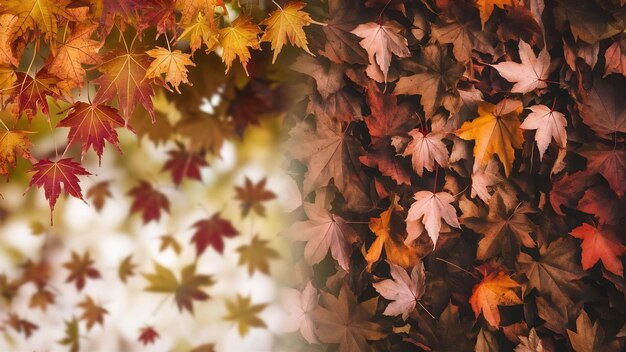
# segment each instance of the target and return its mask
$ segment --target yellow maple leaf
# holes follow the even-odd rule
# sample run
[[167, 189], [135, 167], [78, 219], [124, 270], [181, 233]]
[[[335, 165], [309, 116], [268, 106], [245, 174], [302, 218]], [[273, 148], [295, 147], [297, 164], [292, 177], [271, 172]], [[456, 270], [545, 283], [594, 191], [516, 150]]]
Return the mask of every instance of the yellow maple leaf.
[[498, 8], [503, 9], [507, 6], [513, 6], [517, 4], [517, 0], [476, 0], [476, 4], [479, 10], [480, 14], [481, 22], [483, 26], [489, 19], [492, 13], [495, 6], [500, 7]]
[[193, 22], [183, 26], [184, 30], [179, 37], [178, 40], [185, 39], [189, 40], [189, 44], [192, 52], [192, 54], [204, 44], [207, 46], [206, 50], [208, 51], [212, 50], [218, 41], [216, 33], [213, 31], [213, 27], [203, 14], [199, 13]]
[[259, 49], [259, 44], [258, 35], [261, 31], [259, 26], [252, 22], [252, 18], [248, 16], [242, 15], [233, 21], [231, 26], [220, 30], [220, 43], [223, 48], [222, 60], [226, 65], [226, 72], [228, 72], [236, 56], [239, 58], [247, 75], [247, 64], [251, 57], [249, 48]]
[[369, 226], [370, 230], [376, 234], [376, 238], [366, 253], [365, 258], [368, 264], [367, 269], [371, 270], [372, 265], [379, 260], [384, 246], [387, 260], [406, 269], [414, 266], [417, 260], [417, 252], [415, 248], [406, 246], [403, 242], [402, 236], [396, 232], [396, 224], [404, 223], [404, 219], [398, 215], [396, 221], [392, 221], [392, 217], [404, 209], [397, 203], [397, 199], [395, 196], [389, 208], [382, 212], [379, 217], [370, 219]]
[[6, 101], [6, 99], [10, 97], [15, 87], [15, 83], [17, 79], [17, 76], [15, 72], [12, 68], [5, 66], [0, 66], [0, 104], [3, 105]]
[[86, 70], [81, 66], [84, 64], [95, 64], [99, 62], [98, 50], [102, 46], [99, 41], [89, 39], [93, 33], [98, 27], [98, 25], [77, 27], [64, 43], [60, 43], [56, 54], [51, 58], [48, 68], [49, 72], [62, 79], [70, 81], [74, 85], [82, 86]]
[[9, 65], [17, 66], [19, 65], [19, 61], [14, 55], [12, 47], [13, 37], [16, 30], [16, 25], [18, 21], [18, 17], [14, 15], [5, 13], [0, 15], [0, 65]]
[[268, 25], [261, 39], [262, 42], [267, 41], [271, 41], [271, 47], [274, 52], [272, 63], [274, 63], [283, 46], [288, 39], [291, 44], [303, 49], [308, 53], [312, 55], [308, 48], [308, 42], [303, 27], [310, 25], [313, 21], [308, 13], [300, 10], [306, 6], [306, 3], [300, 2], [290, 2], [271, 13], [269, 17], [260, 23], [262, 25]]
[[513, 289], [522, 286], [501, 271], [497, 273], [491, 273], [484, 277], [482, 281], [474, 287], [472, 296], [469, 301], [477, 318], [482, 311], [485, 320], [495, 327], [499, 327], [500, 319], [500, 315], [498, 306], [509, 306], [523, 303]]
[[478, 117], [471, 121], [464, 122], [460, 129], [456, 130], [456, 135], [461, 138], [467, 140], [475, 140], [474, 152], [475, 162], [474, 168], [487, 165], [489, 161], [494, 154], [498, 156], [504, 167], [505, 173], [508, 177], [510, 173], [515, 156], [515, 148], [521, 148], [523, 141], [522, 131], [520, 128], [520, 121], [518, 117], [522, 110], [521, 101], [504, 100], [496, 105], [485, 102], [478, 102]]
[[179, 50], [172, 51], [161, 47], [157, 47], [154, 49], [149, 50], [145, 53], [155, 59], [149, 66], [146, 72], [145, 78], [155, 78], [165, 74], [165, 81], [169, 83], [180, 93], [179, 87], [180, 83], [185, 83], [190, 84], [187, 77], [188, 72], [186, 66], [196, 66], [190, 59], [190, 54], [183, 53]]
[[17, 16], [16, 29], [15, 35], [22, 35], [30, 29], [37, 29], [43, 34], [44, 40], [51, 43], [52, 49], [56, 36], [58, 28], [58, 23], [57, 16], [70, 17], [65, 9], [70, 0], [6, 0], [3, 5], [5, 12]]
[[209, 21], [212, 27], [214, 26], [214, 19], [215, 9], [218, 5], [227, 14], [227, 9], [223, 0], [176, 0], [175, 8], [181, 12], [180, 24], [186, 24], [191, 23], [194, 17], [199, 13], [203, 13]]
[[32, 132], [17, 130], [11, 131], [7, 130], [0, 133], [0, 174], [8, 176], [10, 168], [15, 168], [18, 155], [28, 159], [31, 158], [30, 150], [31, 142], [27, 135]]

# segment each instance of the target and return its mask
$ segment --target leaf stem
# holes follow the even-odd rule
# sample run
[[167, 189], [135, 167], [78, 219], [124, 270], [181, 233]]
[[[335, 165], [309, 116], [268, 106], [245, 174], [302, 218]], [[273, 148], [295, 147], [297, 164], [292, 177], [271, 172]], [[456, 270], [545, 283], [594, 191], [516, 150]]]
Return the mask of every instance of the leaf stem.
[[473, 277], [475, 277], [475, 274], [461, 267], [456, 264], [439, 257], [437, 257], [434, 259], [441, 261], [458, 269], [464, 272]]
[[415, 302], [431, 317], [436, 320], [436, 319], [432, 313], [419, 301], [419, 300]]

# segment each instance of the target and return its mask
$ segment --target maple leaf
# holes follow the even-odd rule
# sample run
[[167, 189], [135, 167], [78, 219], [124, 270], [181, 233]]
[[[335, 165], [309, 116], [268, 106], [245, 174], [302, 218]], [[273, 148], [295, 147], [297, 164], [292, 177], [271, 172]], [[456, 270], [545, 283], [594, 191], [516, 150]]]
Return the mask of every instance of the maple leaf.
[[326, 99], [331, 95], [337, 92], [346, 85], [343, 78], [344, 70], [343, 66], [337, 65], [329, 61], [322, 58], [316, 58], [306, 55], [300, 55], [290, 67], [292, 69], [298, 72], [303, 73], [311, 77], [316, 81], [317, 91], [319, 92], [323, 99]]
[[528, 337], [524, 336], [519, 336], [520, 343], [515, 348], [514, 352], [544, 352], [546, 351], [543, 346], [541, 339], [538, 336], [535, 329], [533, 328], [528, 332]]
[[144, 225], [152, 220], [159, 221], [161, 217], [161, 209], [169, 213], [170, 203], [167, 197], [146, 181], [141, 180], [139, 184], [130, 190], [127, 194], [134, 198], [130, 209], [131, 213], [136, 212], [141, 212]]
[[[626, 177], [626, 151], [616, 149], [600, 148], [595, 150], [587, 150], [579, 152], [582, 155], [587, 159], [587, 170], [601, 174], [603, 178], [607, 181], [612, 190], [621, 198], [625, 192], [625, 184], [623, 181]], [[584, 179], [582, 176], [577, 179]]]
[[132, 262], [132, 254], [127, 256], [120, 262], [118, 269], [118, 276], [123, 283], [126, 283], [127, 279], [132, 276], [134, 276], [134, 271], [137, 265], [136, 264]]
[[317, 289], [312, 284], [310, 280], [301, 292], [295, 289], [290, 288], [286, 288], [281, 291], [281, 302], [288, 316], [284, 325], [285, 332], [294, 332], [299, 330], [306, 341], [311, 344], [318, 342], [315, 332], [315, 326], [311, 314], [316, 308], [318, 304], [319, 296]]
[[509, 261], [514, 259], [520, 251], [520, 244], [530, 248], [535, 247], [535, 243], [530, 234], [534, 229], [534, 225], [526, 215], [534, 212], [531, 207], [527, 204], [520, 202], [515, 207], [507, 205], [500, 194], [496, 193], [489, 201], [489, 213], [486, 217], [468, 218], [463, 219], [463, 224], [475, 231], [486, 236], [480, 240], [476, 255], [477, 259], [481, 260], [485, 260], [497, 254], [502, 253], [503, 257]]
[[316, 333], [321, 342], [339, 344], [338, 352], [347, 352], [360, 351], [364, 352], [373, 351], [371, 346], [366, 340], [375, 341], [383, 338], [387, 335], [381, 331], [381, 326], [369, 320], [374, 316], [378, 299], [374, 298], [359, 304], [354, 294], [346, 284], [341, 286], [338, 297], [336, 297], [329, 293], [321, 291], [321, 305], [313, 311], [313, 318], [316, 324]]
[[226, 306], [228, 311], [227, 315], [223, 317], [224, 320], [231, 321], [237, 324], [239, 335], [243, 337], [248, 334], [251, 327], [265, 328], [266, 326], [265, 322], [260, 318], [257, 315], [267, 307], [267, 304], [251, 304], [252, 298], [249, 296], [244, 297], [238, 294], [235, 300], [226, 300]]
[[154, 94], [154, 90], [150, 80], [146, 80], [147, 69], [150, 64], [150, 58], [146, 53], [139, 51], [116, 49], [105, 54], [102, 58], [102, 62], [97, 69], [103, 74], [93, 82], [99, 86], [93, 101], [93, 105], [98, 105], [108, 103], [117, 98], [119, 108], [126, 122], [129, 120], [138, 103], [141, 103], [151, 117], [153, 123], [155, 119], [152, 98]]
[[528, 287], [536, 289], [540, 294], [548, 296], [555, 302], [559, 302], [563, 300], [568, 300], [573, 297], [583, 289], [578, 281], [586, 275], [575, 261], [576, 251], [575, 245], [572, 240], [563, 239], [559, 239], [547, 245], [544, 245], [539, 248], [539, 257], [534, 257], [525, 253], [520, 253], [518, 260], [520, 270], [528, 279]]
[[358, 157], [363, 153], [363, 149], [359, 141], [345, 132], [342, 123], [333, 120], [329, 117], [316, 121], [315, 129], [305, 122], [296, 125], [290, 132], [290, 139], [286, 146], [288, 153], [294, 158], [301, 161], [307, 165], [303, 187], [303, 196], [307, 195], [321, 187], [327, 186], [331, 179], [342, 194], [351, 207], [363, 207], [370, 202], [368, 196], [364, 193], [365, 185], [360, 175], [361, 171], [360, 164]]
[[598, 220], [600, 224], [604, 224], [617, 225], [623, 216], [623, 210], [626, 205], [626, 198], [624, 197], [619, 198], [607, 187], [603, 185], [589, 188], [585, 191], [583, 197], [578, 201], [577, 210], [594, 215]]
[[571, 231], [570, 235], [579, 239], [583, 240], [581, 244], [582, 252], [582, 266], [584, 270], [588, 270], [601, 260], [605, 268], [616, 275], [623, 277], [623, 266], [620, 257], [626, 253], [626, 247], [621, 243], [617, 228], [607, 225], [602, 225], [595, 227], [586, 223], [584, 223]]
[[422, 50], [415, 66], [417, 73], [413, 75], [400, 77], [394, 89], [394, 94], [421, 94], [420, 103], [424, 108], [425, 113], [427, 117], [431, 117], [440, 106], [444, 106], [447, 110], [452, 112], [456, 111], [459, 100], [459, 95], [456, 88], [457, 84], [466, 69], [460, 64], [447, 56], [448, 51], [445, 48], [438, 45], [429, 45]]
[[19, 333], [23, 332], [28, 339], [34, 331], [39, 329], [38, 325], [35, 324], [28, 320], [21, 318], [15, 313], [11, 312], [6, 320], [6, 324], [12, 328]]
[[500, 7], [498, 8], [503, 9], [507, 6], [514, 6], [517, 4], [517, 0], [476, 0], [476, 4], [479, 10], [480, 14], [481, 21], [483, 26], [488, 21], [491, 16], [495, 6]]
[[160, 244], [159, 251], [162, 252], [166, 250], [171, 247], [173, 251], [177, 254], [178, 254], [182, 251], [182, 247], [178, 241], [171, 235], [165, 235], [159, 237], [161, 245]]
[[8, 182], [9, 176], [9, 172], [11, 168], [15, 168], [17, 164], [17, 157], [20, 156], [26, 159], [32, 159], [32, 155], [30, 153], [30, 148], [32, 144], [28, 136], [32, 132], [20, 130], [7, 130], [0, 133], [0, 175], [5, 174]]
[[576, 332], [575, 332], [567, 328], [567, 335], [575, 352], [591, 352], [604, 350], [603, 341], [604, 334], [598, 320], [592, 325], [588, 315], [584, 309], [583, 309], [576, 320]]
[[105, 204], [107, 198], [111, 198], [112, 194], [110, 191], [110, 181], [102, 181], [95, 184], [87, 190], [86, 196], [88, 199], [92, 199], [92, 202], [97, 211], [101, 211]]
[[265, 207], [262, 203], [276, 198], [276, 194], [270, 191], [265, 188], [267, 180], [266, 177], [254, 184], [247, 176], [243, 187], [237, 186], [235, 187], [236, 195], [236, 199], [241, 201], [242, 215], [244, 218], [252, 211], [258, 215], [264, 217], [265, 215]]
[[433, 23], [431, 29], [431, 35], [434, 40], [442, 44], [452, 44], [454, 57], [460, 62], [468, 62], [472, 57], [473, 51], [495, 55], [496, 51], [494, 43], [498, 41], [495, 35], [489, 31], [485, 31], [481, 30], [481, 25], [479, 20], [474, 20], [471, 18], [467, 21], [462, 22], [454, 21], [447, 21], [443, 23]]
[[565, 149], [567, 142], [567, 135], [565, 127], [567, 126], [567, 121], [565, 117], [562, 113], [549, 108], [544, 105], [535, 105], [527, 108], [533, 112], [528, 115], [520, 126], [520, 128], [528, 130], [536, 130], [535, 136], [541, 159], [543, 159], [543, 156], [552, 139], [554, 139], [556, 143], [560, 148]]
[[51, 210], [51, 225], [53, 222], [53, 213], [56, 202], [61, 192], [61, 183], [63, 183], [65, 193], [84, 201], [78, 177], [80, 175], [92, 175], [88, 172], [78, 163], [73, 161], [69, 158], [65, 158], [54, 162], [48, 159], [44, 160], [40, 160], [31, 167], [35, 172], [28, 185], [27, 191], [33, 186], [44, 187], [45, 198], [49, 201], [49, 205]]
[[398, 265], [406, 269], [414, 266], [417, 260], [417, 253], [415, 248], [407, 246], [403, 243], [403, 233], [406, 232], [402, 226], [404, 222], [399, 213], [404, 210], [398, 203], [398, 197], [392, 196], [392, 201], [388, 209], [382, 212], [378, 218], [371, 218], [369, 224], [370, 230], [376, 234], [376, 238], [367, 251], [365, 255], [365, 259], [368, 264], [367, 270], [371, 270], [372, 265], [379, 260], [384, 246], [385, 252], [385, 256], [388, 262]]
[[442, 140], [443, 135], [439, 133], [426, 133], [425, 131], [418, 129], [413, 129], [408, 134], [413, 138], [408, 144], [403, 154], [405, 156], [411, 156], [413, 168], [421, 178], [423, 174], [423, 168], [431, 172], [432, 172], [436, 166], [435, 162], [440, 166], [447, 169], [449, 158], [448, 151]]
[[160, 77], [163, 73], [165, 76], [165, 82], [170, 83], [173, 88], [180, 94], [179, 85], [182, 83], [191, 84], [187, 77], [188, 72], [186, 66], [196, 66], [191, 59], [191, 54], [182, 53], [180, 50], [172, 50], [156, 46], [156, 48], [146, 51], [146, 54], [154, 59], [146, 70], [145, 78], [155, 78]]
[[301, 48], [309, 54], [314, 55], [309, 51], [308, 42], [303, 27], [310, 25], [313, 21], [307, 12], [301, 11], [307, 4], [303, 2], [296, 1], [287, 3], [270, 14], [268, 18], [264, 19], [260, 24], [267, 25], [260, 42], [271, 41], [271, 48], [274, 52], [272, 64], [274, 64], [283, 47], [288, 40], [291, 45]]
[[269, 276], [269, 260], [279, 258], [278, 252], [268, 246], [268, 241], [260, 239], [256, 236], [254, 236], [250, 244], [238, 247], [236, 250], [240, 255], [238, 263], [239, 267], [247, 264], [249, 275], [252, 275], [257, 270]]
[[30, 297], [29, 304], [29, 308], [39, 308], [46, 312], [48, 305], [55, 303], [55, 294], [45, 289], [39, 289]]
[[78, 352], [80, 349], [80, 331], [79, 322], [76, 318], [72, 318], [74, 319], [65, 322], [65, 337], [58, 341], [61, 345], [69, 346], [71, 352]]
[[328, 1], [328, 13], [330, 17], [327, 25], [322, 27], [323, 31], [326, 36], [326, 40], [324, 43], [324, 49], [320, 51], [320, 54], [326, 57], [335, 63], [340, 64], [346, 63], [351, 64], [368, 64], [368, 59], [367, 54], [364, 50], [358, 43], [358, 37], [349, 32], [356, 26], [354, 25], [359, 19], [359, 13], [354, 3], [346, 1]]
[[205, 301], [211, 297], [201, 289], [205, 286], [210, 286], [214, 284], [212, 276], [202, 274], [198, 275], [195, 273], [196, 267], [195, 263], [184, 267], [181, 271], [181, 277], [180, 281], [175, 277], [171, 270], [154, 261], [155, 272], [153, 274], [143, 273], [144, 278], [149, 282], [149, 286], [144, 289], [149, 292], [174, 294], [174, 298], [178, 308], [181, 312], [186, 309], [193, 314], [193, 301]]
[[140, 329], [140, 333], [138, 339], [144, 346], [146, 346], [155, 342], [155, 340], [159, 338], [160, 336], [153, 326], [145, 326]]
[[536, 56], [531, 46], [520, 38], [519, 45], [519, 52], [521, 63], [508, 61], [497, 64], [491, 66], [495, 68], [507, 81], [515, 83], [510, 91], [513, 93], [528, 93], [535, 90], [548, 87], [546, 81], [550, 72], [550, 56], [545, 48]]
[[168, 152], [169, 158], [165, 163], [162, 170], [164, 171], [169, 170], [172, 174], [172, 181], [178, 186], [181, 184], [184, 177], [201, 181], [202, 179], [200, 169], [202, 166], [206, 166], [208, 165], [203, 154], [185, 151], [181, 145], [178, 150], [173, 150]]
[[440, 315], [438, 319], [433, 319], [430, 315], [424, 314], [419, 314], [417, 318], [420, 328], [415, 331], [417, 345], [428, 347], [423, 349], [435, 351], [457, 351], [458, 347], [467, 344], [469, 334], [472, 322], [466, 321], [462, 321], [459, 312], [459, 308], [450, 302], [448, 302], [446, 307]]
[[478, 102], [478, 117], [471, 121], [467, 121], [456, 131], [456, 135], [461, 138], [467, 140], [475, 140], [474, 152], [475, 160], [474, 170], [481, 166], [486, 166], [494, 154], [498, 156], [504, 167], [506, 177], [510, 174], [515, 154], [514, 148], [522, 148], [523, 138], [518, 117], [522, 110], [521, 102], [515, 101], [511, 102], [506, 99], [495, 105], [485, 102]]
[[75, 285], [78, 291], [81, 291], [84, 287], [87, 279], [97, 279], [101, 277], [100, 273], [97, 269], [93, 267], [94, 261], [90, 257], [90, 251], [85, 251], [82, 257], [77, 253], [73, 251], [71, 253], [71, 260], [63, 264], [63, 267], [70, 271], [70, 275], [67, 277], [66, 282], [70, 282], [75, 281]]
[[224, 246], [223, 237], [233, 237], [240, 234], [233, 226], [231, 222], [221, 217], [219, 213], [216, 213], [209, 218], [197, 221], [193, 226], [196, 230], [190, 242], [196, 244], [196, 256], [199, 257], [206, 249], [209, 246], [213, 247], [217, 252], [221, 254], [223, 253]]
[[175, 31], [177, 27], [175, 14], [174, 13], [175, 7], [174, 0], [129, 0], [132, 7], [139, 11], [137, 29], [140, 33], [145, 27], [156, 27], [157, 34], [161, 34], [166, 33], [166, 30]]
[[79, 319], [86, 321], [87, 330], [89, 330], [96, 324], [104, 325], [104, 316], [109, 313], [105, 308], [95, 303], [90, 296], [86, 296], [84, 300], [77, 305], [83, 309], [83, 313]]
[[238, 57], [241, 62], [246, 74], [248, 74], [247, 65], [251, 57], [249, 49], [260, 49], [260, 45], [258, 35], [262, 30], [255, 24], [250, 16], [241, 15], [232, 22], [231, 26], [220, 29], [220, 45], [223, 47], [222, 60], [226, 65], [226, 74], [229, 71], [235, 58]]
[[[202, 13], [208, 18], [213, 21], [216, 6], [221, 6], [224, 12], [227, 14], [227, 9], [223, 1], [224, 0], [176, 0], [176, 9], [180, 11], [182, 16], [179, 23], [188, 23], [196, 16]], [[212, 25], [214, 25], [212, 21]]]
[[[610, 47], [606, 49], [605, 56], [605, 72], [604, 77], [612, 73], [617, 73], [626, 76], [626, 35], [620, 35]], [[0, 21], [1, 23], [1, 16]]]
[[449, 225], [455, 227], [460, 228], [455, 208], [450, 204], [455, 201], [453, 196], [445, 192], [434, 193], [429, 191], [420, 191], [414, 194], [415, 201], [410, 208], [406, 220], [407, 222], [416, 222], [420, 220], [424, 225], [427, 232], [433, 243], [435, 249], [441, 228], [441, 220], [445, 221]]
[[394, 21], [386, 21], [383, 23], [372, 22], [361, 24], [350, 32], [363, 39], [358, 43], [368, 52], [369, 64], [366, 70], [369, 77], [379, 82], [387, 82], [388, 71], [391, 64], [392, 55], [402, 58], [410, 56], [407, 39], [399, 34], [403, 28]]
[[20, 19], [16, 16], [8, 13], [0, 14], [0, 65], [12, 65], [16, 67], [19, 65], [19, 60], [14, 56], [12, 45], [13, 37], [15, 33], [16, 29], [15, 27], [19, 20]]
[[612, 75], [604, 79], [594, 76], [593, 85], [590, 89], [580, 92], [583, 97], [582, 101], [577, 104], [584, 123], [587, 125], [599, 136], [606, 139], [612, 139], [615, 133], [620, 132], [626, 132], [626, 102], [622, 99], [623, 93], [621, 89], [623, 81], [623, 76]]
[[7, 13], [12, 14], [18, 17], [16, 24], [16, 30], [15, 35], [20, 36], [25, 35], [29, 29], [37, 29], [43, 36], [44, 40], [52, 44], [56, 36], [58, 29], [58, 23], [57, 16], [66, 17], [70, 16], [65, 10], [70, 0], [7, 0], [3, 2], [3, 10]]
[[14, 89], [10, 99], [17, 99], [18, 108], [19, 114], [26, 113], [27, 117], [30, 122], [39, 109], [45, 115], [49, 117], [50, 112], [47, 100], [48, 97], [56, 98], [60, 96], [61, 92], [56, 85], [60, 80], [42, 69], [32, 76], [21, 72], [17, 72], [16, 77], [16, 82], [21, 82], [18, 89]]
[[411, 312], [414, 310], [416, 305], [421, 298], [425, 291], [425, 270], [421, 261], [413, 267], [409, 276], [405, 269], [389, 262], [392, 279], [388, 279], [378, 282], [373, 283], [374, 287], [379, 294], [386, 299], [392, 301], [386, 308], [383, 314], [389, 316], [393, 316], [402, 315], [402, 319], [406, 320]]
[[98, 25], [86, 25], [77, 27], [70, 35], [63, 35], [68, 38], [62, 42], [58, 43], [58, 47], [55, 55], [49, 58], [48, 67], [48, 72], [62, 79], [80, 87], [82, 87], [86, 71], [82, 65], [87, 64], [96, 64], [100, 62], [100, 58], [98, 52], [103, 43], [90, 39]]
[[179, 36], [177, 40], [188, 39], [192, 55], [204, 43], [206, 46], [206, 50], [212, 50], [218, 42], [217, 34], [212, 27], [211, 24], [201, 12], [196, 16], [194, 21], [186, 25], [183, 25], [184, 30]]
[[77, 102], [70, 106], [67, 117], [60, 121], [57, 127], [71, 127], [68, 136], [68, 144], [71, 145], [75, 143], [80, 142], [82, 146], [81, 159], [91, 146], [98, 156], [100, 164], [104, 148], [104, 144], [105, 140], [114, 145], [120, 152], [118, 136], [114, 128], [125, 126], [125, 121], [119, 114], [117, 109], [104, 104], [96, 105], [92, 103]]
[[482, 312], [485, 319], [492, 327], [500, 328], [500, 314], [498, 306], [507, 306], [521, 304], [522, 300], [518, 296], [513, 289], [521, 286], [517, 282], [511, 279], [510, 276], [502, 272], [494, 272], [487, 274], [485, 271], [484, 276], [481, 282], [474, 286], [472, 295], [469, 301], [477, 318]]
[[303, 203], [303, 208], [308, 220], [293, 223], [286, 231], [287, 235], [290, 239], [298, 241], [307, 241], [304, 251], [304, 258], [311, 265], [316, 264], [323, 260], [329, 250], [332, 256], [345, 271], [349, 269], [350, 256], [352, 251], [351, 243], [355, 242], [357, 238], [356, 232], [348, 225], [344, 219], [329, 212], [324, 206], [321, 196], [316, 198], [315, 204], [307, 202]]

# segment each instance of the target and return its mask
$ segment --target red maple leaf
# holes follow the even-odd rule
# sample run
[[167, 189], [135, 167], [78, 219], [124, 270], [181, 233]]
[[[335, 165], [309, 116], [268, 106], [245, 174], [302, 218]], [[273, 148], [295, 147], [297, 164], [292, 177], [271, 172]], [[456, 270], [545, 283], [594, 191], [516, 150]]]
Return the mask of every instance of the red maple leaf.
[[131, 208], [131, 213], [136, 212], [142, 212], [142, 216], [144, 224], [154, 220], [158, 221], [161, 216], [161, 209], [162, 209], [169, 213], [169, 208], [170, 204], [168, 199], [164, 194], [152, 187], [150, 183], [142, 180], [139, 184], [127, 193], [134, 198]]
[[51, 213], [51, 225], [53, 222], [52, 216], [56, 202], [61, 192], [61, 183], [63, 183], [65, 192], [74, 197], [84, 201], [79, 183], [78, 175], [92, 175], [83, 168], [81, 164], [73, 161], [69, 157], [55, 162], [48, 159], [39, 161], [32, 166], [35, 173], [32, 178], [26, 191], [28, 191], [32, 186], [43, 187], [45, 192], [45, 197], [49, 202]]
[[75, 281], [75, 284], [78, 291], [81, 291], [85, 285], [87, 278], [91, 278], [95, 279], [101, 277], [100, 272], [91, 265], [95, 262], [90, 258], [90, 254], [88, 251], [83, 254], [82, 258], [75, 252], [72, 251], [71, 256], [71, 260], [63, 264], [63, 267], [70, 271], [70, 275], [67, 277], [66, 282], [70, 282]]
[[145, 346], [154, 343], [155, 340], [160, 337], [159, 333], [155, 330], [153, 326], [147, 326], [140, 329], [140, 334], [138, 338], [139, 341]]
[[608, 225], [602, 225], [595, 227], [584, 222], [582, 225], [574, 229], [570, 233], [572, 236], [583, 240], [581, 244], [582, 252], [582, 266], [585, 271], [592, 267], [600, 260], [606, 269], [615, 274], [623, 277], [623, 266], [620, 257], [626, 253], [626, 248], [621, 242], [616, 228]]
[[60, 121], [57, 127], [70, 127], [68, 138], [69, 146], [80, 141], [82, 145], [81, 159], [91, 145], [98, 156], [100, 162], [104, 147], [104, 140], [108, 141], [119, 149], [119, 143], [118, 136], [114, 128], [124, 126], [125, 122], [116, 109], [106, 105], [98, 105], [90, 103], [78, 102], [72, 105], [66, 118]]
[[191, 179], [201, 180], [200, 167], [209, 165], [202, 154], [188, 152], [181, 148], [180, 150], [170, 151], [168, 153], [170, 158], [168, 159], [163, 168], [163, 171], [167, 170], [171, 171], [173, 181], [177, 186], [181, 184], [183, 177], [187, 177]]
[[16, 73], [17, 80], [16, 81], [18, 85], [13, 92], [13, 96], [17, 97], [18, 111], [20, 115], [25, 112], [30, 122], [39, 109], [44, 115], [49, 116], [50, 112], [49, 106], [47, 101], [47, 97], [56, 98], [60, 96], [60, 92], [56, 84], [60, 79], [42, 70], [31, 76], [21, 72]]
[[233, 237], [239, 234], [237, 230], [232, 226], [231, 222], [220, 217], [219, 213], [215, 213], [211, 218], [197, 221], [193, 226], [197, 230], [190, 241], [196, 245], [196, 255], [199, 256], [204, 252], [209, 245], [215, 249], [219, 254], [223, 253], [224, 246], [223, 237]]

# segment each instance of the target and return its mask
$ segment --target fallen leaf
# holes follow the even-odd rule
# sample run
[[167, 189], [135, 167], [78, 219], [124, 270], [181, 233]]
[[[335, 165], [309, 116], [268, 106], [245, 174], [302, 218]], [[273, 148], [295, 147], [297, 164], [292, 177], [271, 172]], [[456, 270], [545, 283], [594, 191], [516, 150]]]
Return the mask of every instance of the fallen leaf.
[[83, 309], [83, 313], [79, 319], [86, 322], [87, 330], [90, 330], [94, 325], [99, 324], [104, 327], [104, 316], [109, 313], [105, 308], [95, 303], [90, 296], [86, 296], [84, 300], [77, 305]]
[[515, 155], [515, 149], [522, 147], [523, 141], [523, 137], [518, 117], [522, 110], [521, 102], [517, 101], [504, 100], [495, 105], [485, 102], [478, 102], [478, 117], [471, 121], [464, 122], [460, 129], [456, 130], [456, 135], [461, 138], [467, 140], [475, 140], [475, 144], [473, 152], [475, 159], [474, 169], [487, 165], [494, 154], [498, 156], [504, 167], [506, 176], [510, 175]]
[[626, 254], [626, 247], [622, 244], [618, 233], [618, 229], [608, 225], [602, 225], [595, 227], [586, 223], [584, 223], [571, 231], [570, 235], [579, 239], [583, 240], [581, 244], [582, 252], [582, 266], [585, 271], [594, 266], [598, 261], [602, 261], [605, 268], [616, 275], [623, 277], [623, 265], [620, 257]]
[[420, 261], [412, 268], [410, 277], [405, 269], [389, 262], [391, 275], [392, 279], [388, 279], [378, 282], [373, 283], [374, 287], [379, 294], [386, 299], [392, 301], [386, 308], [383, 314], [389, 316], [393, 316], [402, 315], [402, 319], [406, 321], [410, 313], [414, 310], [416, 305], [421, 298], [425, 291], [425, 270], [422, 262]]
[[425, 169], [432, 173], [437, 166], [436, 163], [443, 168], [447, 168], [449, 159], [448, 151], [445, 145], [442, 141], [443, 135], [440, 133], [429, 132], [429, 133], [419, 129], [414, 129], [408, 132], [412, 139], [408, 144], [403, 154], [405, 156], [411, 156], [413, 168], [421, 178]]
[[495, 68], [507, 81], [514, 83], [511, 93], [528, 93], [538, 89], [547, 87], [546, 79], [547, 81], [550, 71], [550, 55], [545, 48], [536, 56], [531, 46], [520, 38], [519, 45], [519, 52], [521, 63], [508, 61], [497, 64], [491, 66]]
[[543, 159], [543, 156], [551, 141], [554, 140], [559, 148], [565, 149], [567, 144], [567, 135], [566, 131], [567, 121], [565, 117], [562, 113], [549, 108], [544, 105], [535, 105], [527, 108], [533, 112], [528, 115], [520, 126], [520, 128], [527, 130], [536, 130], [535, 136], [541, 159]]
[[310, 280], [301, 292], [298, 290], [290, 288], [284, 288], [281, 294], [281, 301], [284, 308], [286, 310], [287, 316], [284, 326], [285, 332], [294, 332], [299, 330], [303, 337], [308, 343], [313, 344], [318, 342], [315, 332], [315, 326], [311, 314], [316, 308], [318, 304], [319, 295], [316, 288], [312, 284]]
[[449, 225], [457, 228], [461, 228], [456, 214], [456, 209], [450, 204], [455, 201], [453, 196], [445, 192], [434, 193], [429, 191], [418, 191], [413, 197], [415, 201], [411, 205], [406, 220], [407, 222], [416, 222], [420, 220], [424, 225], [427, 232], [433, 243], [433, 248], [435, 248], [439, 237], [442, 220]]
[[498, 328], [500, 327], [500, 314], [498, 306], [509, 306], [523, 303], [513, 289], [521, 286], [517, 282], [511, 279], [510, 276], [502, 272], [493, 272], [488, 274], [484, 273], [484, 277], [481, 282], [474, 286], [472, 295], [470, 298], [470, 303], [477, 318], [482, 313], [486, 321], [492, 326]]
[[392, 54], [402, 58], [410, 56], [407, 39], [400, 34], [403, 28], [399, 24], [393, 21], [380, 22], [382, 23], [372, 22], [361, 24], [350, 32], [363, 39], [358, 43], [368, 52], [369, 61], [369, 65], [366, 71], [369, 77], [379, 82], [387, 82], [387, 75], [391, 64]]
[[247, 176], [243, 187], [237, 186], [235, 187], [236, 195], [236, 199], [242, 202], [241, 206], [242, 210], [242, 217], [245, 217], [252, 211], [263, 218], [265, 215], [265, 207], [262, 203], [276, 198], [276, 194], [265, 188], [267, 180], [265, 177], [256, 183], [253, 183]]

